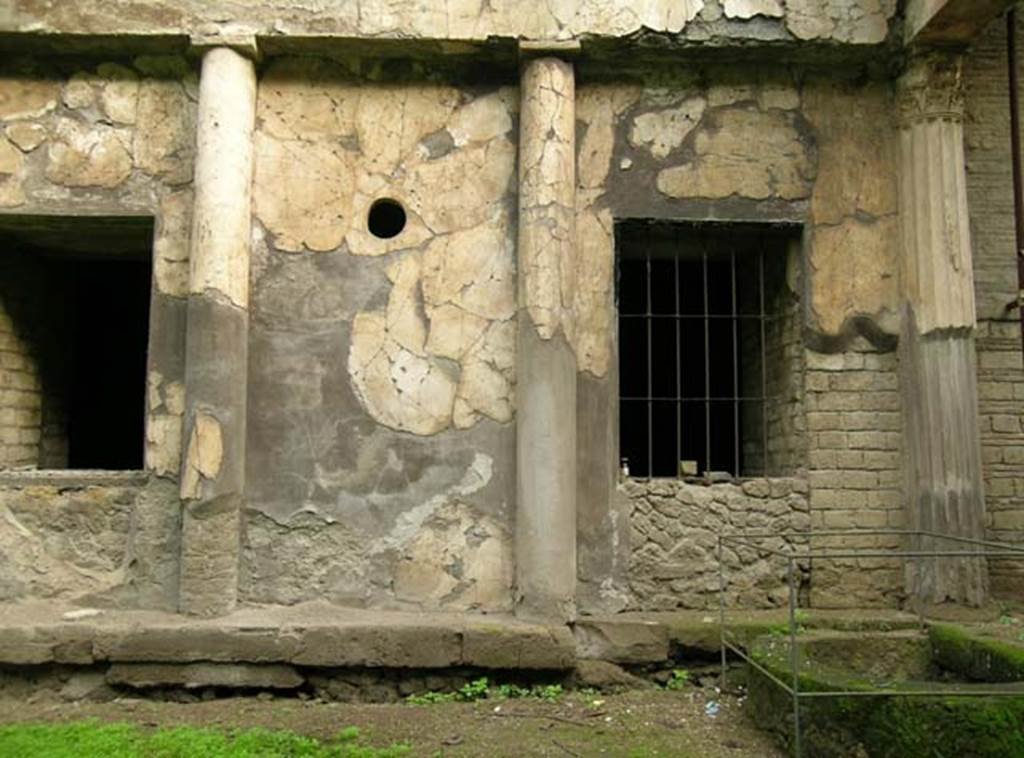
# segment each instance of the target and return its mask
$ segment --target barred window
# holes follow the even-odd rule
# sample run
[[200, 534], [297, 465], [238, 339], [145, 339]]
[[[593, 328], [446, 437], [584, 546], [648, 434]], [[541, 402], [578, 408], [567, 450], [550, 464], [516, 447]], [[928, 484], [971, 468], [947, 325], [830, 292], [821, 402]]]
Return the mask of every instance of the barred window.
[[620, 454], [631, 475], [643, 477], [746, 477], [788, 473], [797, 466], [801, 436], [798, 382], [801, 353], [800, 310], [796, 293], [798, 228], [790, 225], [649, 222], [628, 221], [616, 225], [616, 288], [619, 330]]

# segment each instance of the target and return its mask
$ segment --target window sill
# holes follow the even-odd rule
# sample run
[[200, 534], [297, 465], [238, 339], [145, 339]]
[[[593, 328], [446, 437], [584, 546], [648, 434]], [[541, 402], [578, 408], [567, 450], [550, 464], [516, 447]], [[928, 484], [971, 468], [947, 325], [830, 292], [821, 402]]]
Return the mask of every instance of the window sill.
[[0, 488], [7, 487], [47, 486], [58, 487], [116, 486], [142, 486], [149, 480], [150, 472], [142, 470], [104, 470], [82, 469], [25, 469], [21, 470], [0, 470]]

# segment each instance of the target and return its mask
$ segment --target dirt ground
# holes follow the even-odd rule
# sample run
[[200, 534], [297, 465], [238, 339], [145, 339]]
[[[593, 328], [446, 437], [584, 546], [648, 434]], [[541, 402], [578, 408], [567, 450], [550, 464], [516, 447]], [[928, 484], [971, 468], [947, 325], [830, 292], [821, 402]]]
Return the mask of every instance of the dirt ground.
[[[258, 697], [222, 699], [187, 704], [123, 698], [109, 703], [76, 703], [0, 701], [0, 723], [64, 721], [86, 719], [132, 723], [147, 727], [186, 725], [225, 729], [255, 727], [282, 729], [329, 740], [345, 727], [358, 726], [363, 744], [381, 747], [400, 741], [410, 744], [413, 756], [624, 756], [677, 756], [681, 758], [770, 758], [784, 755], [767, 734], [758, 731], [744, 715], [741, 702], [734, 697], [719, 697], [710, 689], [689, 688], [681, 691], [637, 691], [614, 695], [567, 694], [554, 703], [533, 699], [479, 701], [474, 703], [362, 705], [305, 701], [294, 698], [265, 699]], [[706, 709], [710, 698], [720, 706], [716, 717], [707, 716]]]

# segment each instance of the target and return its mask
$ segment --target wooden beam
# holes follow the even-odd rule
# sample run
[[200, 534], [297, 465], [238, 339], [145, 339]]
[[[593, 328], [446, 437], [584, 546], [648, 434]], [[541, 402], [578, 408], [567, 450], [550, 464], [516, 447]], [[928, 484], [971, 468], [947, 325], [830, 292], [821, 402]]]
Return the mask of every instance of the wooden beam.
[[905, 27], [905, 44], [967, 45], [995, 18], [1004, 13], [1013, 5], [1015, 0], [908, 0]]

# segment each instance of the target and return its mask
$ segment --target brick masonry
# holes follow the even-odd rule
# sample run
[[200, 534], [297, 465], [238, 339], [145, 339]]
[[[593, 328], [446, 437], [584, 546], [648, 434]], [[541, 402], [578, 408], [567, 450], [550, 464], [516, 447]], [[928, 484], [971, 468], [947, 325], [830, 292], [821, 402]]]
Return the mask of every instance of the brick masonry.
[[0, 468], [37, 467], [45, 463], [59, 463], [66, 452], [63, 421], [59, 412], [60, 403], [54, 392], [45, 392], [42, 377], [45, 368], [56, 370], [54, 363], [59, 357], [46, 350], [47, 325], [52, 323], [41, 310], [46, 287], [45, 274], [41, 267], [14, 251], [8, 251], [0, 262], [0, 385]]
[[[901, 423], [897, 353], [877, 349], [860, 337], [843, 352], [827, 354], [808, 350], [805, 357], [806, 371], [804, 376], [809, 438], [808, 471], [810, 490], [810, 515], [812, 531], [902, 528]], [[819, 607], [865, 606], [897, 604], [902, 581], [897, 559], [873, 559], [818, 561], [812, 568], [811, 603]], [[884, 535], [853, 538], [815, 540], [814, 548], [898, 548], [899, 540]]]
[[[1021, 350], [1021, 333], [1016, 311], [1007, 313], [1005, 306], [1015, 298], [1017, 292], [1006, 54], [1004, 20], [994, 22], [971, 51], [966, 68], [967, 114], [965, 140], [978, 321], [977, 337], [980, 427], [989, 535], [994, 540], [1024, 543], [1024, 373]], [[1021, 594], [1024, 577], [1024, 562], [1003, 562], [992, 566], [992, 584], [996, 594]], [[1024, 33], [1024, 21], [1017, 33]]]

